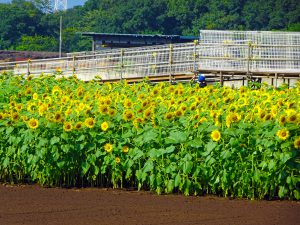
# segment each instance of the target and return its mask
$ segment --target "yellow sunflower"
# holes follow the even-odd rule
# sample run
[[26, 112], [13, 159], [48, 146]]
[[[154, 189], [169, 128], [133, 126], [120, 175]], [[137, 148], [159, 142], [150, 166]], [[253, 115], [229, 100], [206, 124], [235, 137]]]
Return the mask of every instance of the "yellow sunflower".
[[130, 110], [125, 110], [123, 114], [123, 118], [125, 121], [129, 121], [134, 119], [134, 115], [132, 111]]
[[212, 131], [211, 136], [212, 140], [218, 142], [219, 141], [221, 137], [221, 133], [217, 130], [213, 130], [215, 131]]
[[5, 118], [5, 114], [0, 112], [0, 120], [3, 120]]
[[126, 99], [124, 103], [124, 107], [127, 108], [131, 108], [133, 104], [131, 100], [127, 99]]
[[288, 116], [287, 121], [290, 123], [297, 123], [297, 114], [296, 113], [292, 113]]
[[109, 153], [112, 152], [113, 149], [113, 145], [109, 143], [106, 143], [104, 146], [104, 150]]
[[109, 109], [107, 105], [102, 105], [99, 107], [99, 111], [102, 113], [105, 114], [110, 111], [109, 110]]
[[63, 122], [63, 117], [61, 113], [60, 112], [56, 112], [54, 115], [54, 121], [57, 122]]
[[173, 116], [173, 113], [169, 112], [167, 113], [166, 113], [164, 118], [168, 120], [172, 120]]
[[145, 110], [144, 114], [143, 112], [144, 119], [149, 119], [151, 116], [153, 112], [152, 111], [149, 107], [147, 110]]
[[34, 93], [32, 97], [34, 101], [35, 100], [38, 100], [38, 94], [36, 93]]
[[107, 122], [103, 122], [101, 125], [101, 129], [104, 131], [105, 131], [109, 128], [109, 124]]
[[124, 147], [123, 145], [122, 152], [124, 153], [128, 153], [129, 149], [129, 147], [125, 145]]
[[185, 113], [180, 109], [176, 111], [175, 110], [175, 115], [178, 117], [180, 117]]
[[82, 122], [77, 122], [75, 125], [75, 129], [77, 130], [81, 129], [83, 125]]
[[116, 112], [114, 109], [109, 109], [108, 114], [108, 115], [112, 117], [115, 116]]
[[278, 139], [285, 140], [289, 137], [289, 131], [285, 128], [282, 129], [277, 131], [276, 135], [280, 138]]
[[122, 160], [118, 157], [117, 158], [116, 156], [115, 161], [118, 165], [121, 161]]
[[84, 123], [86, 127], [87, 126], [89, 128], [93, 128], [96, 122], [94, 118], [88, 117], [90, 118], [86, 118]]
[[20, 116], [19, 117], [19, 113], [15, 112], [14, 111], [11, 115], [12, 120], [16, 121], [19, 120]]
[[279, 122], [282, 126], [283, 125], [287, 122], [287, 118], [286, 115], [281, 115], [279, 118]]
[[296, 149], [300, 149], [300, 136], [296, 138], [294, 142], [294, 146]]
[[73, 128], [72, 124], [69, 122], [65, 122], [63, 126], [64, 130], [64, 131], [68, 132], [72, 130]]
[[33, 118], [32, 118], [28, 121], [28, 125], [31, 129], [35, 129], [38, 128], [39, 124], [38, 120], [37, 120]]

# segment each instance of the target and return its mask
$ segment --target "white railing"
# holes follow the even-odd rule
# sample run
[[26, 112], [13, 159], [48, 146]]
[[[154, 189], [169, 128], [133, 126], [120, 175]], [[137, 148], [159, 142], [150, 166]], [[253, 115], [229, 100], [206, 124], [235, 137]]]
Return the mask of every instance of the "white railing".
[[139, 77], [184, 74], [192, 73], [196, 71], [225, 71], [253, 73], [257, 72], [284, 73], [300, 73], [300, 33], [289, 33], [279, 32], [275, 34], [271, 32], [240, 32], [216, 31], [202, 31], [200, 42], [179, 44], [151, 46], [125, 49], [116, 49], [107, 51], [95, 52], [91, 55], [79, 54], [62, 58], [36, 60], [21, 62], [0, 63], [0, 70], [5, 70], [12, 71], [16, 74], [30, 74], [51, 73], [61, 71], [65, 75], [77, 74], [82, 80], [91, 80], [97, 75], [106, 80], [115, 79], [122, 79]]

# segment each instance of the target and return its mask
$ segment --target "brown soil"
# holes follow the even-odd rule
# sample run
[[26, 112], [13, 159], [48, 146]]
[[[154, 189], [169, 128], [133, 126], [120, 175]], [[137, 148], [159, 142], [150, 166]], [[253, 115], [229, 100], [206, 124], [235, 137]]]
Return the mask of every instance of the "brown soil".
[[226, 198], [213, 197], [209, 196], [203, 197], [187, 197], [180, 195], [164, 195], [160, 196], [147, 192], [141, 192], [120, 190], [104, 189], [73, 189], [43, 188], [36, 185], [28, 186], [8, 186], [0, 185], [0, 225], [7, 225], [25, 224], [36, 225], [49, 224], [54, 225], [58, 224], [65, 225], [90, 225], [99, 224], [103, 225], [128, 224], [142, 224], [146, 225], [153, 224], [171, 224], [190, 225], [203, 224], [207, 225], [214, 224], [225, 224], [236, 225], [247, 224], [264, 225], [289, 224], [293, 225], [300, 224], [300, 202], [290, 201], [261, 201], [239, 200], [230, 200]]

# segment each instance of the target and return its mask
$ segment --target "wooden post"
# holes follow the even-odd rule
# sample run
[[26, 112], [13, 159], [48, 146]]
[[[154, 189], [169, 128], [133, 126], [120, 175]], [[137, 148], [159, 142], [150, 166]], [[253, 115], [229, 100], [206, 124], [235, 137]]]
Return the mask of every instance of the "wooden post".
[[73, 69], [72, 67], [73, 75], [74, 75], [76, 70], [76, 66], [75, 62], [76, 58], [74, 54], [73, 56], [73, 60], [72, 58], [73, 62]]
[[27, 74], [29, 77], [30, 73], [30, 64], [31, 60], [29, 59], [27, 62]]
[[224, 80], [222, 71], [220, 71], [220, 83], [222, 87], [224, 84]]
[[124, 49], [121, 49], [121, 53], [120, 51], [121, 57], [121, 67], [120, 76], [120, 80], [121, 82], [123, 78], [123, 74], [124, 62], [124, 58], [123, 60], [124, 54]]
[[173, 50], [173, 46], [174, 45], [170, 44], [169, 55], [169, 81], [171, 84], [172, 80], [172, 71], [173, 57], [172, 58]]
[[194, 58], [193, 56], [194, 62], [194, 69], [193, 73], [195, 73], [197, 70], [196, 62], [197, 56], [197, 47], [196, 49], [198, 42], [198, 40], [194, 40], [194, 55], [193, 53]]
[[250, 65], [252, 58], [252, 52], [253, 48], [251, 40], [248, 44], [247, 63], [247, 71], [246, 75], [247, 81], [247, 85], [249, 85], [249, 81], [251, 81], [251, 77], [250, 68], [251, 65]]

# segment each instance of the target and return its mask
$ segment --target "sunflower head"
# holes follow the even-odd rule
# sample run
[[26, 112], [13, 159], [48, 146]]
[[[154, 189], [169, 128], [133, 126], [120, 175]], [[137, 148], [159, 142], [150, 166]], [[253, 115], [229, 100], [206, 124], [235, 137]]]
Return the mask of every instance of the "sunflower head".
[[114, 109], [110, 109], [108, 112], [108, 115], [112, 117], [115, 116], [116, 112]]
[[130, 121], [134, 119], [134, 115], [132, 111], [131, 110], [128, 110], [124, 111], [123, 115], [123, 119], [126, 121]]
[[181, 110], [183, 109], [180, 109], [176, 111], [175, 112], [176, 117], [180, 117], [185, 113]]
[[116, 157], [115, 160], [115, 161], [118, 165], [121, 161], [120, 157]]
[[269, 113], [265, 115], [264, 120], [267, 121], [271, 120], [272, 119], [272, 115]]
[[165, 114], [165, 119], [170, 120], [172, 120], [173, 117], [173, 113], [169, 112]]
[[212, 140], [218, 142], [221, 138], [221, 134], [218, 130], [214, 130], [213, 132], [212, 130], [211, 136]]
[[296, 149], [300, 149], [300, 136], [296, 138], [294, 142], [294, 146]]
[[108, 153], [112, 152], [113, 148], [113, 145], [109, 143], [106, 143], [104, 146], [104, 150]]
[[39, 124], [38, 120], [37, 120], [33, 118], [31, 118], [28, 122], [28, 124], [29, 128], [34, 129], [38, 128]]
[[101, 128], [104, 132], [105, 131], [109, 128], [109, 125], [106, 121], [101, 124]]
[[86, 127], [91, 128], [93, 128], [94, 127], [96, 122], [94, 118], [88, 117], [90, 118], [86, 118], [84, 123]]
[[293, 113], [289, 115], [287, 119], [288, 122], [291, 123], [297, 123], [297, 114], [295, 113]]
[[101, 113], [106, 114], [109, 110], [108, 106], [106, 105], [101, 105], [99, 109]]
[[131, 108], [133, 104], [131, 100], [127, 99], [126, 99], [124, 103], [124, 107], [127, 108]]
[[38, 94], [35, 92], [32, 97], [34, 101], [35, 100], [38, 100]]
[[75, 125], [75, 129], [77, 130], [81, 129], [83, 125], [82, 122], [77, 122]]
[[0, 120], [3, 120], [5, 118], [5, 114], [0, 112]]
[[279, 118], [279, 122], [282, 126], [283, 125], [287, 122], [287, 117], [285, 115], [281, 115]]
[[146, 110], [145, 110], [143, 115], [145, 119], [149, 119], [150, 118], [152, 114], [152, 110], [149, 108]]
[[64, 130], [64, 131], [68, 132], [72, 130], [73, 128], [72, 124], [69, 122], [65, 122], [63, 126]]
[[62, 122], [63, 121], [63, 117], [61, 113], [60, 112], [56, 112], [54, 115], [54, 121], [57, 122]]
[[20, 116], [19, 117], [19, 113], [15, 112], [14, 111], [11, 115], [12, 120], [16, 121], [19, 120]]
[[124, 153], [128, 153], [129, 149], [129, 148], [126, 144], [124, 147], [123, 145], [122, 152]]
[[277, 131], [276, 135], [277, 135], [279, 139], [284, 140], [286, 140], [289, 136], [289, 131], [285, 128], [282, 129]]

